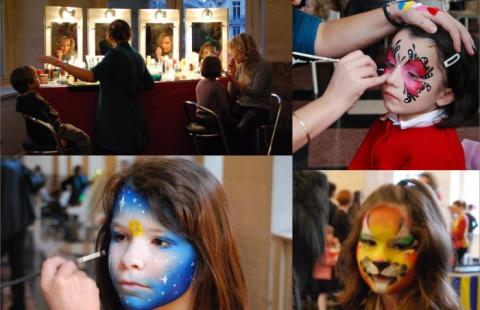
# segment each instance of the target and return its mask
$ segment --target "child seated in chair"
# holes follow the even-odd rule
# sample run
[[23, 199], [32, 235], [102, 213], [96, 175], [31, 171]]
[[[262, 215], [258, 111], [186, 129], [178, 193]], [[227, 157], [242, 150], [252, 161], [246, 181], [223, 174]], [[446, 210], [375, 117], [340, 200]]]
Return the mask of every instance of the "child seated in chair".
[[[216, 80], [221, 74], [222, 66], [219, 58], [215, 56], [207, 56], [203, 61], [201, 67], [201, 75], [205, 78], [199, 81], [196, 87], [196, 96], [198, 104], [211, 110], [216, 113], [223, 125], [226, 124], [229, 117], [229, 110], [226, 90], [220, 82]], [[196, 114], [196, 122], [201, 125], [207, 128], [218, 128], [217, 122], [213, 116], [204, 111], [197, 109]]]
[[[58, 112], [37, 92], [40, 86], [40, 81], [34, 68], [30, 66], [25, 66], [14, 69], [10, 77], [10, 82], [12, 86], [19, 94], [17, 101], [16, 108], [17, 112], [31, 116], [52, 125], [62, 145], [73, 145], [73, 154], [90, 154], [90, 140], [88, 135], [84, 132], [71, 124], [61, 123]], [[55, 141], [51, 134], [44, 128], [30, 121], [26, 120], [27, 131], [30, 138], [34, 143], [42, 145], [54, 145]]]
[[435, 169], [452, 170], [465, 169], [465, 161], [464, 152], [455, 128], [459, 127], [469, 118], [476, 114], [479, 106], [478, 79], [478, 54], [469, 57], [463, 48], [459, 54], [455, 51], [449, 34], [440, 27], [434, 35], [412, 26], [408, 26], [399, 31], [392, 40], [391, 49], [387, 53], [385, 72], [389, 77], [382, 86], [383, 100], [388, 113], [375, 121], [349, 165], [349, 169], [365, 170], [370, 169]]

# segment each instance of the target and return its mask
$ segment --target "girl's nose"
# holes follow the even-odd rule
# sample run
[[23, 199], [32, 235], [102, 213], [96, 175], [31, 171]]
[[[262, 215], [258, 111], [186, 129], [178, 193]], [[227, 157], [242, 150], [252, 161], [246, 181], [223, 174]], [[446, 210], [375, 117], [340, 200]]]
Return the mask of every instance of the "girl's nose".
[[387, 73], [386, 71], [384, 74], [388, 74], [388, 76], [386, 80], [386, 83], [397, 87], [401, 86], [402, 81], [401, 72], [401, 67], [398, 65]]
[[141, 240], [135, 240], [138, 238], [133, 238], [129, 245], [127, 249], [122, 256], [121, 263], [125, 269], [131, 269], [142, 270], [144, 267], [144, 259], [143, 257], [145, 252], [143, 248]]

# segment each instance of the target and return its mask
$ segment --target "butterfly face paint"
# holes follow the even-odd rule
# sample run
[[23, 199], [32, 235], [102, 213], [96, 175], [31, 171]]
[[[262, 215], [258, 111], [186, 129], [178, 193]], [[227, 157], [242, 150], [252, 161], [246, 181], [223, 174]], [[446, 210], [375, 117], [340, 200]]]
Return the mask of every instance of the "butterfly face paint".
[[183, 295], [188, 289], [193, 279], [197, 263], [197, 254], [192, 244], [180, 235], [167, 229], [159, 223], [153, 215], [147, 202], [129, 187], [125, 186], [120, 192], [114, 205], [114, 215], [111, 226], [111, 241], [109, 249], [109, 269], [112, 281], [123, 305], [129, 309], [140, 310], [153, 309], [168, 304]]
[[435, 110], [437, 107], [436, 103], [445, 89], [444, 80], [445, 71], [438, 68], [438, 56], [433, 42], [425, 38], [421, 38], [411, 37], [408, 30], [400, 30], [393, 39], [391, 48], [387, 54], [384, 74], [388, 75], [386, 81], [382, 86], [385, 107], [390, 112], [399, 114], [400, 118], [404, 120]]
[[415, 44], [413, 42], [411, 47], [407, 49], [407, 55], [400, 56], [401, 40], [398, 40], [387, 53], [387, 59], [385, 73], [391, 73], [398, 68], [400, 71], [401, 77], [404, 83], [404, 88], [403, 93], [405, 97], [403, 101], [405, 103], [409, 103], [413, 100], [414, 101], [419, 97], [420, 93], [426, 89], [426, 91], [430, 91], [432, 86], [425, 81], [429, 79], [433, 76], [433, 68], [429, 65], [429, 61], [427, 57], [418, 57]]
[[385, 294], [396, 293], [411, 285], [415, 278], [415, 266], [417, 258], [417, 248], [418, 242], [411, 234], [409, 228], [410, 225], [408, 217], [403, 209], [395, 205], [385, 204], [379, 204], [366, 213], [363, 220], [362, 229], [356, 251], [357, 264], [361, 277], [374, 292], [378, 294]]

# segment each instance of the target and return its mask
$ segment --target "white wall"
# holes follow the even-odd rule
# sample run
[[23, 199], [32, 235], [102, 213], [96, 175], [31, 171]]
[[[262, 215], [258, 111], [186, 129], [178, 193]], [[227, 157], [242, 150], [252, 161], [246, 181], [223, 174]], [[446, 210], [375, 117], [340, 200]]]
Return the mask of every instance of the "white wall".
[[292, 160], [290, 156], [275, 156], [273, 161], [272, 200], [271, 227], [272, 233], [292, 232]]

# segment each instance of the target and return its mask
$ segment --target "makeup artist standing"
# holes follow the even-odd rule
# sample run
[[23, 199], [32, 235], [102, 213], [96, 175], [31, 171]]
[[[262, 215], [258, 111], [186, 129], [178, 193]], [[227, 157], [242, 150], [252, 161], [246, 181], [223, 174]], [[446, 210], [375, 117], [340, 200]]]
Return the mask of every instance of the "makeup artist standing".
[[108, 27], [108, 38], [114, 47], [99, 64], [90, 70], [77, 67], [64, 63], [53, 57], [43, 56], [39, 60], [44, 63], [48, 63], [61, 68], [77, 78], [89, 82], [100, 81], [100, 94], [96, 114], [95, 145], [101, 153], [110, 154], [138, 154], [146, 145], [148, 141], [148, 132], [143, 110], [136, 97], [141, 89], [153, 89], [153, 80], [146, 67], [143, 57], [129, 45], [129, 41], [132, 34], [130, 26], [124, 20], [115, 20]]

